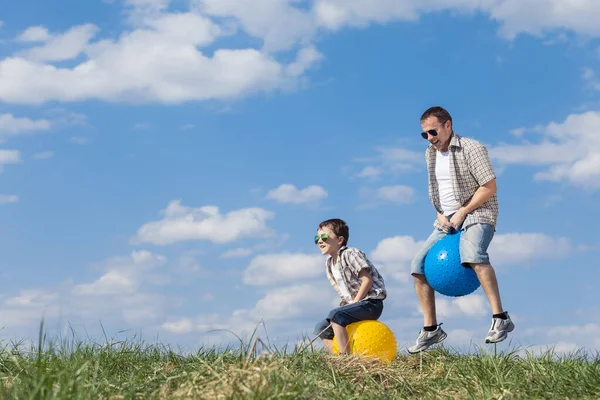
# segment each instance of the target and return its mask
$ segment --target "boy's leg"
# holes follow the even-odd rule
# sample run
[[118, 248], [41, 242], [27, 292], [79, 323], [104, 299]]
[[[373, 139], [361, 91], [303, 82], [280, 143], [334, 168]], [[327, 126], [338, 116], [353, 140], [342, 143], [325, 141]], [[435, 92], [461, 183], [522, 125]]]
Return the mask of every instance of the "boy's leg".
[[348, 337], [347, 332], [345, 326], [342, 326], [336, 323], [332, 322], [332, 326], [338, 346], [340, 354], [346, 354], [349, 352], [348, 343]]
[[328, 318], [331, 322], [340, 353], [346, 353], [349, 351], [348, 344], [348, 337], [346, 329], [346, 326], [352, 323], [365, 320], [376, 320], [381, 316], [383, 309], [383, 300], [378, 300], [366, 299], [358, 302], [343, 306], [333, 310], [329, 315]]
[[494, 227], [489, 224], [475, 224], [466, 228], [461, 235], [460, 249], [461, 261], [464, 265], [473, 268], [488, 299], [493, 314], [491, 327], [486, 338], [486, 343], [495, 343], [503, 341], [507, 337], [508, 333], [513, 331], [515, 326], [508, 314], [503, 309], [498, 283], [495, 271], [490, 262], [487, 250], [494, 235]]
[[331, 353], [333, 344], [334, 331], [330, 325], [330, 321], [326, 319], [319, 322], [315, 327], [314, 334], [319, 336], [327, 350]]
[[447, 234], [441, 230], [435, 229], [434, 230], [414, 258], [411, 265], [411, 271], [414, 281], [415, 289], [420, 306], [423, 313], [423, 319], [424, 323], [423, 327], [420, 331], [415, 344], [408, 349], [409, 353], [414, 353], [426, 350], [429, 346], [442, 341], [446, 338], [446, 334], [437, 323], [436, 309], [435, 304], [435, 292], [428, 283], [424, 274], [424, 263], [426, 255], [433, 245]]

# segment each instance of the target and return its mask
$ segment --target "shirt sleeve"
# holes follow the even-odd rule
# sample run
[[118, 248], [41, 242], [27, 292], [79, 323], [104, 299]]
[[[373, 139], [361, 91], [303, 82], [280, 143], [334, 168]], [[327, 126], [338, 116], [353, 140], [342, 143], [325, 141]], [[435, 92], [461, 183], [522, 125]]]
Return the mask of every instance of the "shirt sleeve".
[[361, 270], [366, 268], [371, 270], [372, 265], [363, 252], [359, 250], [355, 249], [347, 250], [347, 265], [351, 271], [354, 275], [358, 276]]
[[482, 144], [475, 144], [470, 150], [468, 166], [470, 172], [480, 186], [482, 186], [486, 183], [496, 178], [487, 150]]

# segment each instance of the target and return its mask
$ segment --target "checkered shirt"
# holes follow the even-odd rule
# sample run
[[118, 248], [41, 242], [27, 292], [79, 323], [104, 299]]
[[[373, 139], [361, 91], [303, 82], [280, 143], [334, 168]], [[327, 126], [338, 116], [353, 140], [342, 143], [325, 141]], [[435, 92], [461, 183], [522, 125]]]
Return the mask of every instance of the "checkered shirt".
[[[383, 300], [388, 296], [385, 288], [384, 279], [362, 251], [355, 248], [343, 246], [339, 251], [338, 255], [342, 268], [342, 277], [353, 300], [361, 287], [361, 281], [358, 276], [360, 271], [364, 268], [369, 269], [372, 280], [372, 286], [366, 295], [364, 299], [379, 299]], [[330, 255], [326, 260], [326, 272], [330, 283], [343, 300], [344, 298], [331, 272], [332, 264], [332, 258]]]
[[[453, 132], [449, 147], [450, 173], [452, 180], [455, 198], [461, 205], [465, 205], [471, 198], [479, 187], [496, 178], [485, 146], [476, 140], [463, 137]], [[463, 228], [476, 223], [488, 223], [495, 227], [499, 210], [498, 199], [496, 193], [478, 208], [467, 215], [463, 224]], [[433, 145], [429, 145], [426, 151], [426, 157], [428, 173], [428, 189], [430, 201], [438, 212], [442, 213], [439, 194], [439, 188], [435, 174], [436, 156], [437, 152]], [[436, 219], [433, 225], [437, 228], [441, 228]]]

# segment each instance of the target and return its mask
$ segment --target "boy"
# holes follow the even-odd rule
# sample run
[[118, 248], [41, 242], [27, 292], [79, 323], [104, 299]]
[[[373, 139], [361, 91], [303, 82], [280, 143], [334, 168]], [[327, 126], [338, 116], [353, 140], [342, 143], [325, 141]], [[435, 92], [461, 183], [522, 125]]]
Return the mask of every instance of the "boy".
[[327, 318], [317, 324], [315, 328], [315, 335], [319, 336], [328, 350], [332, 353], [333, 339], [335, 335], [340, 353], [348, 353], [348, 339], [346, 328], [349, 324], [363, 320], [376, 320], [381, 316], [383, 309], [383, 301], [387, 295], [383, 278], [361, 250], [347, 246], [349, 235], [349, 229], [346, 223], [340, 219], [328, 219], [319, 225], [314, 241], [319, 246], [321, 253], [328, 256], [326, 260], [326, 274], [332, 286], [340, 296], [342, 300], [339, 307], [331, 310]]

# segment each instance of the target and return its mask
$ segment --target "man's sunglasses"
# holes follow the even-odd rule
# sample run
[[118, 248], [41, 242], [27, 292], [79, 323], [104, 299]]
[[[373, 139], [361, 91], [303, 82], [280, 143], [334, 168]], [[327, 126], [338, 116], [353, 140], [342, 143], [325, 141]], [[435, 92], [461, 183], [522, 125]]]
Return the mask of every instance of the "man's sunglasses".
[[428, 138], [428, 134], [432, 136], [437, 136], [438, 134], [438, 133], [436, 129], [432, 129], [424, 132], [421, 132], [421, 136], [425, 139], [427, 139]]
[[323, 242], [327, 242], [328, 238], [328, 235], [325, 233], [324, 233], [320, 235], [316, 235], [314, 238], [314, 243], [317, 244], [318, 244], [319, 240], [322, 240]]

